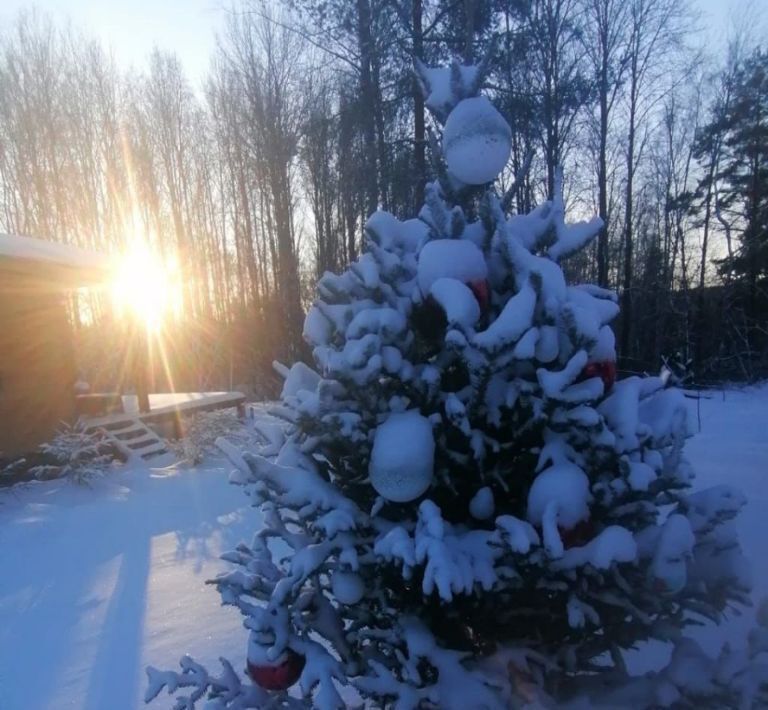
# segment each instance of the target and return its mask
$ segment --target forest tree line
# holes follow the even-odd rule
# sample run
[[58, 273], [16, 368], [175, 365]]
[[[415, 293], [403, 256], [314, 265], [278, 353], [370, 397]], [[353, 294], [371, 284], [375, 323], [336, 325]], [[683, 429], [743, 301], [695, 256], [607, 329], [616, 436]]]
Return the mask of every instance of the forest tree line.
[[[606, 226], [589, 252], [568, 266], [572, 276], [616, 289], [623, 307], [615, 332], [623, 368], [657, 370], [663, 357], [690, 359], [697, 378], [755, 378], [768, 370], [768, 52], [748, 30], [735, 31], [721, 54], [705, 53], [692, 7], [683, 0], [289, 0], [275, 4], [244, 0], [231, 8], [203, 83], [193, 87], [176, 56], [155, 49], [143, 73], [121, 71], [105, 46], [36, 12], [25, 12], [0, 30], [0, 231], [36, 236], [118, 253], [134, 235], [143, 235], [184, 273], [184, 322], [177, 345], [191, 351], [201, 343], [194, 386], [223, 386], [227, 378], [257, 386], [273, 361], [302, 357], [302, 316], [319, 273], [340, 270], [360, 253], [366, 216], [381, 207], [404, 219], [418, 213], [430, 168], [430, 126], [413, 66], [415, 56], [429, 66], [456, 57], [490, 62], [488, 90], [513, 129], [512, 153], [502, 186], [514, 211], [525, 212], [552, 194], [557, 166], [564, 166], [568, 210], [575, 219], [599, 213]], [[101, 317], [98, 302], [90, 304], [96, 323]]]

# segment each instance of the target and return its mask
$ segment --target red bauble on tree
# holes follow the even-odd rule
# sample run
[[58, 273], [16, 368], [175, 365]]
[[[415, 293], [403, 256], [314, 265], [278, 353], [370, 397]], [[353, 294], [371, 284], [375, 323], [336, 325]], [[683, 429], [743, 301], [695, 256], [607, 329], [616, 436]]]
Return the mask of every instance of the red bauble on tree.
[[290, 649], [285, 652], [276, 662], [266, 664], [256, 663], [248, 659], [247, 664], [247, 672], [256, 684], [265, 689], [274, 691], [287, 689], [297, 682], [300, 677], [306, 662], [306, 657]]
[[616, 365], [615, 361], [609, 360], [607, 361], [591, 362], [586, 365], [581, 374], [582, 380], [598, 377], [603, 381], [604, 387], [604, 392], [608, 392], [613, 386], [616, 380]]
[[580, 521], [570, 528], [565, 528], [558, 525], [558, 531], [565, 550], [569, 549], [573, 547], [580, 547], [592, 540], [595, 535], [595, 531], [594, 526], [591, 520], [588, 518]]
[[490, 290], [488, 282], [486, 279], [479, 279], [468, 282], [467, 285], [474, 295], [480, 308], [481, 314], [486, 314], [490, 306]]

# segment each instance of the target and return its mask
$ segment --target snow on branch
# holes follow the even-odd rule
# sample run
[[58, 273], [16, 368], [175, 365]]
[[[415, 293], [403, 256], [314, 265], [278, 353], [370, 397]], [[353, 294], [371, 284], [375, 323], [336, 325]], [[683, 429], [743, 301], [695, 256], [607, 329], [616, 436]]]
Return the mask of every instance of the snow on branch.
[[555, 191], [552, 199], [553, 207], [553, 219], [555, 227], [555, 242], [549, 246], [547, 253], [550, 258], [557, 262], [581, 250], [593, 239], [598, 235], [603, 226], [603, 220], [596, 216], [587, 222], [581, 222], [568, 225], [565, 220], [565, 209], [563, 191], [563, 181], [562, 168], [558, 168], [555, 177]]

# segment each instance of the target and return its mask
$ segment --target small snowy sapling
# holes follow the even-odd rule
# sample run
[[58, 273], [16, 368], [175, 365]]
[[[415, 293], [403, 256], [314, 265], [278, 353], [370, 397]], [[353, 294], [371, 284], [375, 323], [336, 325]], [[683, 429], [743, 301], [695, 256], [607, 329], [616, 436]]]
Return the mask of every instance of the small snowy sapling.
[[104, 433], [97, 429], [88, 431], [80, 424], [63, 424], [50, 441], [39, 446], [40, 453], [46, 461], [38, 464], [29, 471], [37, 479], [68, 478], [76, 483], [85, 484], [95, 477], [102, 475], [117, 458], [115, 449]]

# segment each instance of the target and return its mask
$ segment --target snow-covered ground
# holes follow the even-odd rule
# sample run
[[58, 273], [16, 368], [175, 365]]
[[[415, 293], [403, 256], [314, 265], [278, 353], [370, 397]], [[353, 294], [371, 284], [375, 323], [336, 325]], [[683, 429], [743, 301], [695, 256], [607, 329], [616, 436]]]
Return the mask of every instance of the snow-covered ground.
[[[743, 550], [750, 561], [753, 577], [753, 599], [758, 603], [768, 595], [768, 382], [759, 386], [737, 391], [720, 392], [711, 393], [711, 399], [701, 399], [701, 432], [688, 443], [686, 452], [697, 473], [697, 487], [728, 483], [739, 487], [746, 496], [747, 504], [736, 521]], [[716, 629], [703, 628], [696, 631], [696, 637], [714, 651], [725, 641], [740, 645], [754, 622], [756, 606], [742, 616], [730, 619], [726, 628]], [[692, 424], [696, 427], [695, 401], [692, 405]]]
[[[251, 536], [259, 516], [248, 504], [242, 490], [227, 483], [230, 465], [218, 459], [195, 468], [149, 470], [140, 466], [126, 467], [88, 488], [58, 481], [0, 490], [0, 710], [39, 710], [71, 708], [86, 710], [134, 710], [143, 706], [146, 664], [172, 669], [184, 651], [209, 664], [224, 653], [239, 667], [244, 661], [246, 638], [236, 610], [219, 607], [219, 594], [204, 582], [224, 567], [217, 555]], [[749, 501], [739, 520], [743, 546], [753, 562], [756, 599], [768, 595], [768, 566], [765, 551], [768, 526], [768, 384], [740, 391], [716, 392], [701, 401], [702, 432], [689, 443], [688, 452], [698, 471], [700, 487], [723, 481], [741, 486]], [[739, 644], [753, 620], [753, 611], [714, 633], [703, 633], [713, 651], [724, 638]], [[696, 402], [691, 400], [691, 413], [696, 426]], [[161, 696], [157, 707], [168, 705]]]
[[71, 708], [81, 710], [132, 710], [143, 706], [146, 664], [174, 668], [181, 653], [188, 651], [215, 667], [218, 656], [224, 653], [243, 666], [246, 640], [237, 610], [220, 607], [218, 591], [204, 582], [224, 567], [217, 556], [250, 536], [259, 518], [240, 489], [227, 483], [230, 466], [220, 461], [193, 469], [158, 470], [129, 466], [86, 489], [66, 482], [48, 482], [0, 491], [0, 710], [39, 710]]

